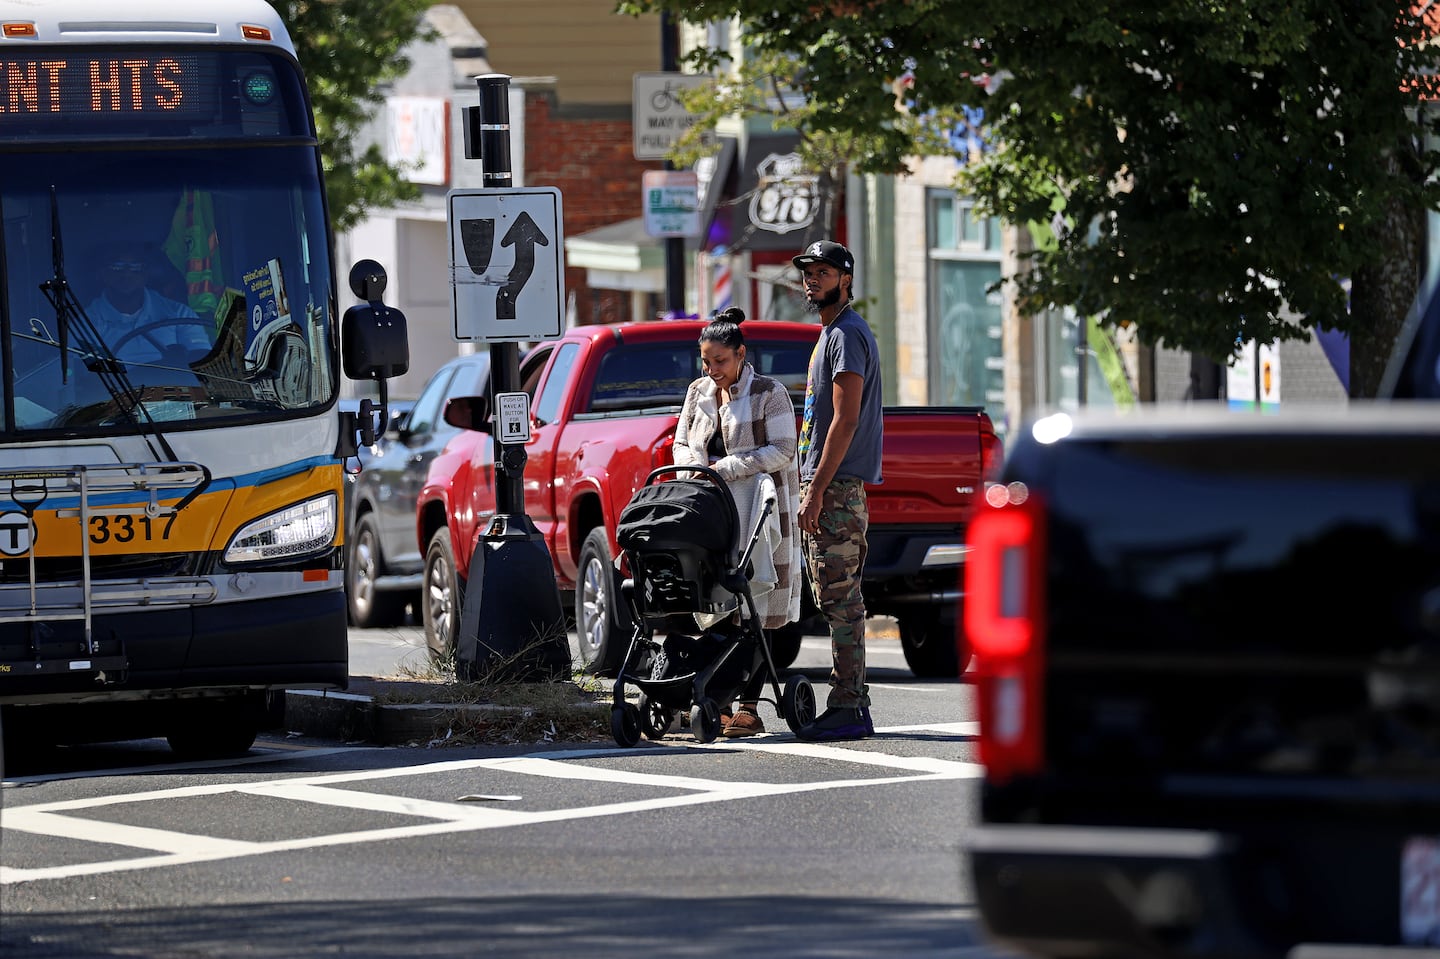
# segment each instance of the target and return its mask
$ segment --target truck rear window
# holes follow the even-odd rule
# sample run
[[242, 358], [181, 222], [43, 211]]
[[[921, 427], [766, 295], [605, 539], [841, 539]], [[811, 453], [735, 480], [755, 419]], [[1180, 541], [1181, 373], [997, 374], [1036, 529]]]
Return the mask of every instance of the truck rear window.
[[[692, 344], [663, 343], [616, 347], [602, 357], [593, 386], [589, 412], [606, 412], [682, 405], [690, 383], [701, 375], [698, 348]], [[747, 358], [758, 372], [779, 379], [791, 394], [798, 407], [803, 401], [809, 359], [813, 344], [801, 341], [761, 341], [747, 344]]]

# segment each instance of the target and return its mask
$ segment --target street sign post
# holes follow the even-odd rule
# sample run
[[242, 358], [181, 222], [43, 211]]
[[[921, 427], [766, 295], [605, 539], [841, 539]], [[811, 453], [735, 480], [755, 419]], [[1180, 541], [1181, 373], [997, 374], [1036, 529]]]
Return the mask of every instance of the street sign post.
[[447, 221], [449, 226], [453, 329], [456, 340], [483, 340], [489, 342], [518, 342], [559, 337], [564, 329], [563, 217], [561, 195], [555, 187], [452, 190], [447, 197]]
[[480, 105], [465, 109], [466, 157], [482, 159], [482, 191], [452, 191], [448, 204], [456, 339], [484, 339], [490, 343], [494, 420], [495, 512], [473, 546], [456, 640], [456, 678], [467, 681], [554, 681], [570, 676], [570, 653], [553, 563], [543, 535], [524, 510], [524, 473], [529, 432], [529, 399], [519, 377], [519, 342], [560, 335], [563, 315], [562, 223], [559, 192], [553, 188], [512, 189], [508, 75], [489, 74], [478, 77]]

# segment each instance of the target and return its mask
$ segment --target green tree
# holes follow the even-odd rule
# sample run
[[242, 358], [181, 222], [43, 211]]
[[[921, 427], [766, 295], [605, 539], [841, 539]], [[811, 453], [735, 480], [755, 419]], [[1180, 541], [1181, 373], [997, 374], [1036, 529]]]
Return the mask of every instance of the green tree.
[[[1238, 339], [1308, 339], [1310, 327], [1344, 330], [1351, 338], [1351, 395], [1372, 395], [1422, 274], [1426, 211], [1440, 208], [1436, 151], [1429, 149], [1440, 47], [1425, 41], [1436, 32], [1403, 0], [1348, 3], [1321, 0], [1154, 0], [1147, 2], [945, 0], [623, 0], [616, 9], [632, 15], [666, 9], [694, 23], [736, 18], [747, 45], [762, 57], [787, 56], [804, 68], [789, 78], [808, 103], [794, 118], [802, 130], [846, 138], [863, 149], [853, 166], [871, 172], [903, 172], [905, 156], [936, 152], [936, 137], [916, 136], [916, 127], [943, 128], [965, 109], [983, 111], [988, 150], [965, 168], [956, 185], [989, 212], [1013, 224], [1056, 223], [1059, 242], [1031, 253], [1013, 281], [1025, 310], [1067, 304], [1110, 325], [1134, 321], [1142, 338], [1226, 360]], [[715, 51], [698, 51], [689, 61], [696, 70], [716, 65]]]
[[838, 218], [838, 184], [843, 182], [848, 167], [873, 171], [877, 158], [889, 156], [896, 148], [915, 153], [938, 153], [948, 148], [948, 139], [933, 119], [891, 109], [889, 123], [870, 129], [837, 129], [820, 115], [826, 105], [804, 94], [805, 65], [791, 51], [756, 50], [741, 63], [732, 63], [721, 50], [697, 50], [689, 57], [691, 68], [724, 77], [723, 81], [681, 92], [684, 105], [699, 120], [683, 135], [671, 157], [679, 166], [691, 166], [705, 151], [704, 134], [733, 116], [769, 118], [775, 127], [798, 132], [808, 169], [820, 177], [819, 190], [822, 206], [817, 217], [821, 236], [835, 235]]
[[404, 178], [403, 172], [387, 163], [378, 144], [356, 145], [356, 135], [382, 101], [381, 86], [403, 75], [411, 64], [401, 53], [409, 43], [424, 36], [422, 16], [435, 0], [270, 0], [289, 30], [310, 88], [322, 154], [332, 226], [337, 232], [350, 228], [370, 209], [387, 207], [418, 196], [418, 188]]

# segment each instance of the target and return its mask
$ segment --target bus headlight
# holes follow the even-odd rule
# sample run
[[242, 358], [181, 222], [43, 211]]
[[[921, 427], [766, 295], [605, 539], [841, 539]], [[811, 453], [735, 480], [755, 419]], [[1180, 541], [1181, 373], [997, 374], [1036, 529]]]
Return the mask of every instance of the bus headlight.
[[307, 555], [329, 547], [336, 535], [337, 521], [336, 497], [334, 493], [326, 494], [286, 508], [258, 519], [239, 530], [226, 548], [224, 562], [234, 564], [280, 560]]

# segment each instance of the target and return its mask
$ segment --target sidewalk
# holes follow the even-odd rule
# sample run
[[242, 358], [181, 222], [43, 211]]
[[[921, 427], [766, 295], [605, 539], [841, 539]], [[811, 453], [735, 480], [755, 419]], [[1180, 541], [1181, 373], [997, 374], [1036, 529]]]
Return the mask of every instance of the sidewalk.
[[[589, 694], [570, 684], [574, 694], [568, 701], [559, 697], [524, 698], [525, 705], [454, 701], [455, 687], [440, 680], [418, 679], [409, 669], [427, 663], [423, 630], [413, 625], [392, 629], [376, 638], [377, 631], [352, 631], [352, 668], [388, 675], [352, 675], [347, 692], [287, 691], [284, 729], [314, 737], [387, 746], [460, 744], [464, 743], [587, 742], [613, 741], [610, 731], [611, 680], [600, 680], [601, 691]], [[873, 618], [867, 630], [867, 640], [899, 649], [898, 629], [889, 618]], [[829, 652], [812, 654], [815, 664], [829, 665]], [[541, 688], [553, 691], [568, 684], [549, 684]]]

